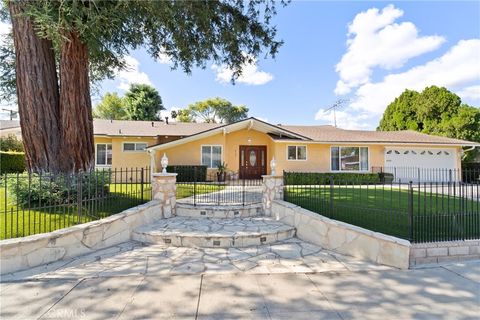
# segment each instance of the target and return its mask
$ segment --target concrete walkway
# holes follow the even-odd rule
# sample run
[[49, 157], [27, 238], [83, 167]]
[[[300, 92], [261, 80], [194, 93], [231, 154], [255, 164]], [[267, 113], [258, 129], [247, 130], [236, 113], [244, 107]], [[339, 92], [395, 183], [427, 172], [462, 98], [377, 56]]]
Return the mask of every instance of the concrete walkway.
[[404, 271], [367, 263], [318, 248], [297, 239], [289, 239], [277, 244], [236, 249], [204, 249], [145, 246], [135, 242], [130, 242], [69, 261], [64, 261], [1, 277], [0, 288], [0, 319], [7, 319], [478, 319], [480, 312], [480, 261]]

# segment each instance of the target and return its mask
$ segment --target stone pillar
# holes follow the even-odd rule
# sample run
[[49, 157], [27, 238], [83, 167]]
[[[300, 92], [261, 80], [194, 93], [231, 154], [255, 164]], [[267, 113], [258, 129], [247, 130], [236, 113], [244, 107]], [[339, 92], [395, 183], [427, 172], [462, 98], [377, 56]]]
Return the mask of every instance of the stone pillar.
[[152, 184], [153, 200], [160, 200], [160, 205], [162, 209], [162, 213], [164, 218], [169, 218], [173, 215], [175, 215], [176, 195], [176, 173], [154, 173], [153, 176]]
[[263, 194], [262, 199], [262, 205], [264, 213], [267, 217], [272, 215], [271, 209], [273, 200], [283, 200], [283, 176], [273, 175], [263, 175], [263, 186], [262, 190]]

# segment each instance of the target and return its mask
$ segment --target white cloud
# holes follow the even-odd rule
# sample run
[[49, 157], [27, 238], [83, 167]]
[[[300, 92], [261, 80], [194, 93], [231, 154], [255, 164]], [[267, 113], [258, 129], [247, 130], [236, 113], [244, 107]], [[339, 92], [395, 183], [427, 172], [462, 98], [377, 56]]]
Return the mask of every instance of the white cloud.
[[340, 77], [335, 90], [336, 95], [348, 94], [352, 89], [369, 81], [374, 68], [378, 67], [389, 70], [403, 66], [410, 59], [438, 48], [446, 40], [440, 36], [427, 36], [419, 37], [417, 28], [412, 22], [395, 23], [395, 20], [403, 15], [403, 11], [389, 4], [381, 10], [375, 8], [359, 13], [349, 25], [348, 30], [347, 51], [336, 66], [336, 70]]
[[0, 36], [3, 35], [4, 35], [8, 34], [11, 30], [11, 24], [3, 22], [0, 21]]
[[140, 62], [136, 59], [131, 56], [125, 56], [124, 58], [128, 67], [124, 70], [121, 70], [116, 73], [116, 77], [120, 82], [117, 88], [124, 90], [128, 90], [131, 83], [136, 83], [147, 84], [152, 85], [152, 83], [148, 76], [145, 72], [141, 72], [139, 66], [140, 68]]
[[[261, 85], [265, 84], [269, 82], [274, 78], [272, 74], [259, 70], [255, 58], [252, 63], [247, 63], [242, 66], [242, 73], [235, 82], [250, 85]], [[226, 66], [219, 66], [214, 64], [212, 67], [216, 74], [216, 81], [222, 83], [226, 83], [230, 82], [233, 74], [232, 70]]]
[[[350, 130], [361, 129], [365, 130], [371, 128], [369, 121], [372, 120], [372, 115], [366, 113], [362, 113], [354, 114], [349, 111], [336, 111], [336, 122], [338, 127], [344, 129], [352, 129]], [[315, 115], [315, 120], [326, 122], [328, 124], [335, 125], [333, 110], [327, 111], [320, 109]]]
[[475, 100], [473, 101], [479, 100], [480, 102], [480, 85], [475, 85], [467, 87], [466, 87], [456, 92], [462, 99], [463, 100]]
[[391, 102], [406, 89], [410, 89], [420, 91], [426, 87], [431, 85], [444, 86], [455, 92], [466, 95], [478, 94], [478, 90], [480, 81], [480, 39], [472, 39], [470, 40], [461, 40], [446, 53], [442, 56], [419, 66], [414, 67], [404, 72], [400, 73], [387, 75], [381, 82], [371, 83], [367, 83], [359, 87], [356, 91], [350, 106], [357, 110], [367, 111], [378, 115], [382, 114], [388, 104]]

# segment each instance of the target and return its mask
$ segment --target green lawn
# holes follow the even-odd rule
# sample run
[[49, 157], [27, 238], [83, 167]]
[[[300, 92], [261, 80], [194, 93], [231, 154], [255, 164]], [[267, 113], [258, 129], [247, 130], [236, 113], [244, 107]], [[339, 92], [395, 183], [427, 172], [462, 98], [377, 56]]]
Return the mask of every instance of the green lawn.
[[[355, 186], [335, 187], [331, 195], [330, 186], [291, 186], [286, 189], [285, 200], [328, 217], [372, 230], [407, 239], [410, 239], [409, 218], [409, 194], [407, 190], [390, 187], [378, 187], [374, 186], [364, 187]], [[414, 191], [412, 200], [413, 224], [413, 237], [415, 241], [447, 240], [453, 238], [480, 238], [480, 202], [435, 193]]]
[[144, 184], [143, 190], [141, 184], [111, 184], [109, 187], [109, 194], [105, 198], [100, 197], [94, 200], [88, 201], [83, 201], [80, 210], [77, 204], [45, 204], [40, 208], [24, 208], [15, 205], [15, 200], [8, 196], [5, 200], [5, 188], [0, 186], [0, 239], [5, 239], [52, 231], [70, 226], [95, 220], [117, 213], [150, 200], [150, 185]]

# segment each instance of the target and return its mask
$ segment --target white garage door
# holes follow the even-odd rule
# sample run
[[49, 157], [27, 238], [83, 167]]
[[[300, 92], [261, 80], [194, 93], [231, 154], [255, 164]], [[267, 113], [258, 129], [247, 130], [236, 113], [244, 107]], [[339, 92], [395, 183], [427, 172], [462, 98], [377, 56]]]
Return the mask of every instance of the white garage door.
[[457, 180], [456, 163], [456, 150], [452, 148], [436, 149], [438, 148], [409, 148], [387, 147], [385, 150], [385, 171], [394, 174], [396, 181], [409, 182], [407, 181], [419, 182], [444, 182]]

